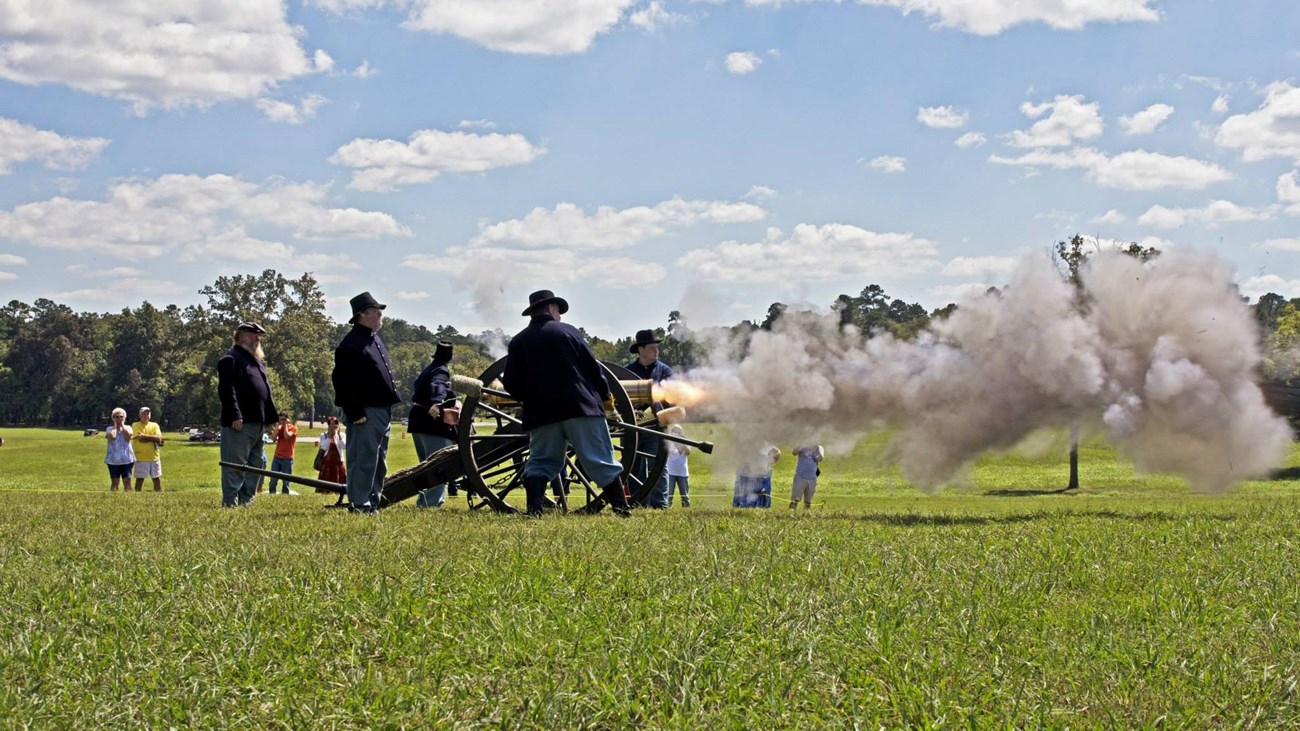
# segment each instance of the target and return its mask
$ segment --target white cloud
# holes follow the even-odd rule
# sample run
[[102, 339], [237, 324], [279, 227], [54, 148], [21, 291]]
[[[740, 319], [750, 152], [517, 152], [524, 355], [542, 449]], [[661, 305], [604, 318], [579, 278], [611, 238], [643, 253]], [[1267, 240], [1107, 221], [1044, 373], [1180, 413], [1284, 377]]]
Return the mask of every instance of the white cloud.
[[230, 257], [256, 260], [256, 256], [288, 255], [285, 244], [255, 240], [245, 234], [245, 227], [254, 225], [286, 230], [294, 238], [308, 240], [341, 239], [367, 239], [410, 236], [410, 231], [396, 222], [390, 215], [351, 208], [326, 208], [323, 204], [329, 186], [275, 181], [260, 185], [224, 175], [199, 176], [172, 174], [149, 180], [129, 180], [112, 184], [104, 201], [76, 200], [60, 197], [21, 205], [10, 211], [0, 210], [0, 237], [42, 248], [101, 253], [127, 258], [149, 258], [172, 252], [214, 251]]
[[660, 0], [653, 0], [645, 6], [631, 13], [628, 18], [630, 23], [647, 31], [653, 32], [667, 26], [683, 21], [686, 16], [666, 10]]
[[1262, 249], [1269, 249], [1287, 251], [1300, 251], [1300, 238], [1274, 238], [1253, 244], [1253, 248]]
[[317, 94], [309, 94], [299, 100], [299, 104], [266, 98], [256, 99], [255, 104], [270, 121], [294, 124], [299, 124], [306, 120], [314, 117], [318, 108], [328, 100], [324, 96]]
[[428, 299], [431, 295], [425, 291], [399, 291], [396, 295], [396, 299], [403, 301], [418, 301]]
[[12, 254], [0, 254], [0, 266], [20, 266], [28, 264], [27, 259], [21, 256]]
[[374, 76], [377, 72], [370, 65], [368, 61], [362, 60], [364, 61], [351, 72], [353, 76], [364, 79]]
[[964, 110], [959, 110], [951, 106], [940, 106], [938, 107], [922, 107], [918, 109], [917, 120], [928, 127], [933, 128], [959, 128], [965, 125], [969, 118], [969, 113]]
[[15, 274], [10, 272], [0, 271], [0, 281], [10, 281], [15, 280], [19, 277]]
[[906, 171], [906, 159], [898, 156], [879, 156], [872, 159], [866, 163], [868, 167], [887, 173], [900, 173]]
[[1293, 171], [1290, 173], [1279, 176], [1276, 186], [1277, 195], [1280, 202], [1288, 205], [1286, 209], [1287, 215], [1295, 216], [1300, 215], [1300, 171]]
[[769, 228], [763, 241], [752, 243], [727, 241], [712, 248], [693, 250], [676, 260], [677, 266], [690, 271], [700, 280], [714, 282], [752, 282], [788, 286], [808, 282], [869, 277], [886, 277], [930, 271], [937, 268], [934, 243], [907, 233], [878, 233], [847, 224], [798, 224], [788, 238], [779, 228]]
[[1131, 116], [1121, 116], [1120, 125], [1126, 134], [1133, 135], [1143, 135], [1152, 133], [1172, 115], [1175, 110], [1172, 106], [1165, 104], [1154, 104]]
[[83, 267], [79, 265], [69, 266], [67, 271], [85, 271], [84, 276], [91, 279], [110, 278], [118, 279], [129, 278], [138, 278], [144, 275], [145, 271], [137, 267], [128, 266], [112, 267], [107, 269], [96, 267]]
[[751, 73], [756, 70], [762, 62], [761, 58], [752, 52], [746, 51], [741, 52], [732, 52], [727, 55], [725, 59], [725, 66], [728, 71], [733, 74], [742, 75]]
[[[1015, 2], [999, 2], [995, 0], [857, 0], [858, 4], [883, 6], [897, 8], [906, 14], [916, 11], [928, 17], [937, 19], [937, 25], [982, 35], [996, 35], [1009, 28], [1023, 23], [1040, 22], [1056, 29], [1076, 30], [1094, 22], [1110, 22], [1157, 21], [1160, 15], [1152, 6], [1156, 0], [1019, 0]], [[782, 0], [748, 0], [749, 4], [779, 4]]]
[[475, 247], [509, 245], [531, 248], [558, 246], [581, 250], [625, 248], [651, 237], [661, 235], [671, 228], [682, 228], [706, 222], [719, 223], [752, 222], [762, 220], [767, 214], [763, 208], [752, 204], [720, 201], [686, 200], [674, 198], [651, 206], [640, 206], [619, 210], [604, 205], [590, 215], [574, 204], [561, 202], [553, 209], [535, 208], [522, 219], [514, 219], [481, 226], [478, 234], [470, 244]]
[[740, 198], [750, 200], [768, 200], [779, 196], [778, 191], [770, 187], [761, 185], [754, 185]]
[[984, 295], [993, 284], [985, 282], [978, 282], [974, 283], [952, 284], [937, 285], [928, 289], [927, 293], [936, 299], [941, 301], [961, 303], [970, 301]]
[[1212, 103], [1211, 108], [1215, 113], [1224, 114], [1229, 111], [1228, 101], [1229, 97], [1225, 95], [1218, 95]]
[[498, 126], [495, 122], [485, 119], [477, 120], [463, 120], [458, 123], [458, 128], [463, 129], [494, 129]]
[[411, 0], [411, 11], [405, 25], [410, 28], [437, 33], [448, 33], [464, 38], [493, 50], [514, 53], [554, 55], [586, 52], [598, 35], [611, 29], [619, 22], [625, 9], [635, 4], [636, 0], [565, 0], [561, 2], [539, 2], [532, 0]]
[[0, 175], [10, 174], [14, 165], [29, 162], [41, 162], [49, 169], [70, 170], [81, 168], [98, 156], [109, 143], [106, 139], [95, 137], [87, 138], [65, 137], [51, 131], [41, 130], [8, 118], [0, 118]]
[[1093, 148], [1076, 148], [1063, 152], [1035, 150], [1013, 159], [996, 155], [989, 157], [989, 162], [1023, 166], [1028, 168], [1049, 167], [1057, 169], [1083, 169], [1091, 180], [1104, 187], [1128, 190], [1153, 190], [1170, 187], [1195, 189], [1233, 178], [1230, 172], [1215, 164], [1180, 156], [1170, 156], [1138, 150], [1109, 156]]
[[1092, 219], [1092, 222], [1104, 224], [1120, 224], [1127, 221], [1127, 216], [1115, 209], [1110, 209], [1103, 214]]
[[1089, 139], [1100, 135], [1105, 127], [1100, 115], [1098, 103], [1085, 103], [1082, 95], [1069, 96], [1059, 95], [1053, 101], [1040, 104], [1023, 103], [1019, 109], [1029, 118], [1038, 118], [1049, 112], [1048, 116], [1036, 122], [1027, 130], [1015, 130], [1007, 136], [1008, 144], [1015, 147], [1030, 148], [1067, 146], [1077, 139]]
[[483, 172], [494, 168], [530, 162], [546, 152], [544, 148], [536, 147], [522, 135], [493, 133], [484, 135], [426, 129], [414, 132], [407, 143], [391, 140], [355, 139], [341, 146], [329, 159], [331, 163], [355, 169], [349, 188], [372, 191], [393, 191], [399, 186], [429, 182], [444, 172]]
[[1242, 293], [1255, 301], [1261, 296], [1270, 292], [1279, 294], [1286, 298], [1300, 297], [1300, 279], [1287, 280], [1277, 275], [1269, 274], [1249, 278], [1238, 285]]
[[1015, 257], [997, 256], [980, 256], [978, 257], [957, 257], [949, 261], [939, 273], [945, 276], [964, 277], [983, 277], [987, 278], [994, 274], [1005, 274], [1011, 272], [1015, 267], [1018, 261]]
[[957, 138], [954, 143], [957, 146], [964, 149], [981, 146], [987, 141], [986, 136], [981, 133], [972, 131], [964, 134]]
[[1290, 158], [1300, 163], [1300, 89], [1286, 82], [1277, 82], [1265, 87], [1265, 101], [1253, 112], [1231, 116], [1222, 124], [1215, 138], [1217, 144], [1224, 147], [1241, 148], [1243, 160], [1257, 161], [1275, 157]]
[[1137, 219], [1137, 224], [1154, 226], [1160, 228], [1176, 228], [1189, 223], [1202, 225], [1212, 228], [1222, 223], [1270, 220], [1276, 217], [1276, 207], [1253, 208], [1241, 206], [1225, 200], [1216, 200], [1201, 208], [1170, 208], [1155, 204]]
[[80, 3], [74, 0], [44, 0], [13, 5], [0, 14], [0, 78], [24, 85], [62, 84], [87, 93], [127, 100], [140, 115], [152, 108], [203, 107], [222, 100], [257, 98], [278, 84], [332, 67], [328, 55], [318, 50], [310, 58], [299, 42], [300, 30], [287, 22], [283, 0], [210, 0], [206, 2], [113, 0]]
[[174, 282], [152, 277], [118, 279], [105, 286], [58, 292], [50, 295], [51, 300], [64, 302], [73, 301], [101, 304], [116, 305], [125, 302], [149, 300], [157, 301], [164, 298], [173, 298], [186, 294], [189, 289]]

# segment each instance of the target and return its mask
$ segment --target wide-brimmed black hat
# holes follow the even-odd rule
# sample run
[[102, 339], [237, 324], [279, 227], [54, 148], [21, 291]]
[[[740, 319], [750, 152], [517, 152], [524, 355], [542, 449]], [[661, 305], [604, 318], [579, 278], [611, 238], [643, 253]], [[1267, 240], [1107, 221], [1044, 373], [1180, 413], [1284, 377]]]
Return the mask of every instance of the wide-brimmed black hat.
[[438, 341], [433, 355], [432, 360], [436, 362], [449, 362], [452, 357], [454, 348], [453, 343], [446, 341]]
[[252, 321], [245, 321], [240, 323], [236, 328], [236, 332], [243, 331], [259, 334], [264, 334], [267, 332], [259, 323]]
[[379, 303], [368, 291], [360, 294], [354, 297], [350, 300], [352, 315], [348, 322], [354, 324], [358, 315], [365, 310], [371, 307], [376, 307], [382, 310], [386, 309], [386, 305]]
[[655, 344], [662, 341], [656, 339], [652, 330], [639, 330], [636, 334], [634, 343], [629, 348], [630, 353], [636, 354], [642, 346], [650, 344]]
[[557, 304], [559, 309], [560, 315], [566, 313], [569, 308], [567, 301], [560, 297], [555, 296], [551, 290], [540, 290], [533, 293], [529, 296], [529, 306], [521, 314], [524, 316], [529, 316], [535, 313], [539, 309], [551, 303]]

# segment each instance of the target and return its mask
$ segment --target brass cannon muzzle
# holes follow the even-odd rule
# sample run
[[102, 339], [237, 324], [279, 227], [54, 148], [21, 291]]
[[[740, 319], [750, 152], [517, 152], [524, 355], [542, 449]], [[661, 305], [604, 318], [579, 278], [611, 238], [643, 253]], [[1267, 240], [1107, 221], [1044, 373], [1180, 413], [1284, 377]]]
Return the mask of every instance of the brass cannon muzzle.
[[[455, 374], [451, 379], [451, 385], [454, 391], [468, 397], [476, 397], [499, 408], [519, 407], [520, 403], [506, 392], [500, 383], [495, 381], [486, 387], [479, 379]], [[653, 403], [653, 380], [619, 380], [619, 385], [625, 390], [634, 408], [644, 408]]]

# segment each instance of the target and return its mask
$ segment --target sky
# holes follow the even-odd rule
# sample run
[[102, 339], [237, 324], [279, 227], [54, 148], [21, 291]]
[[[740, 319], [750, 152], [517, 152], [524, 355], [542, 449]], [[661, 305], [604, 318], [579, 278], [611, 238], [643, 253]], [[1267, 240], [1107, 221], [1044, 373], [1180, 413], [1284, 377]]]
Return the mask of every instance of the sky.
[[394, 316], [431, 327], [518, 330], [529, 292], [550, 288], [572, 305], [566, 320], [611, 340], [666, 323], [676, 309], [695, 327], [763, 319], [771, 302], [826, 308], [837, 297], [878, 283], [893, 297], [935, 308], [1006, 282], [1017, 262], [1079, 232], [1103, 247], [1129, 242], [1216, 252], [1235, 268], [1242, 293], [1300, 296], [1300, 8], [1293, 0], [373, 0], [0, 0], [0, 301], [49, 298], [80, 311], [115, 312], [141, 304], [201, 304], [198, 290], [222, 275], [311, 272], [322, 285], [331, 317], [347, 320], [349, 297], [370, 290]]

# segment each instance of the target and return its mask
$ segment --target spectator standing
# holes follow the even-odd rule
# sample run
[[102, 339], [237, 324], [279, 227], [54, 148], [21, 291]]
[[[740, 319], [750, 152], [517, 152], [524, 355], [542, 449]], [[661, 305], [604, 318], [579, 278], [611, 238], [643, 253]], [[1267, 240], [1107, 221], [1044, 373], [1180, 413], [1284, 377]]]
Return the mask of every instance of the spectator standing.
[[[257, 322], [242, 322], [234, 329], [234, 346], [218, 360], [218, 394], [221, 408], [220, 457], [223, 462], [265, 468], [266, 460], [262, 437], [266, 427], [278, 417], [271, 393], [259, 337], [267, 332]], [[221, 467], [222, 507], [247, 506], [253, 501], [261, 476], [230, 467]]]
[[[275, 447], [271, 470], [284, 474], [292, 475], [295, 458], [295, 451], [298, 432], [296, 424], [290, 420], [286, 412], [280, 412], [274, 432]], [[283, 494], [290, 495], [297, 495], [291, 489], [288, 481], [272, 476], [267, 489], [268, 494], [275, 494], [278, 482], [283, 484]]]
[[522, 315], [530, 318], [529, 325], [513, 337], [508, 346], [508, 359], [502, 381], [511, 395], [522, 403], [522, 428], [528, 432], [530, 454], [523, 477], [529, 516], [541, 515], [547, 487], [565, 465], [567, 448], [571, 445], [588, 478], [602, 489], [602, 496], [619, 515], [629, 515], [621, 464], [616, 460], [605, 414], [605, 402], [613, 398], [603, 369], [578, 330], [560, 319], [569, 309], [568, 302], [545, 289], [532, 293]]
[[795, 449], [793, 453], [796, 458], [796, 464], [789, 507], [793, 509], [797, 507], [798, 502], [802, 499], [806, 510], [811, 508], [812, 499], [817, 487], [817, 480], [820, 473], [819, 463], [824, 459], [824, 451], [821, 445], [802, 445]]
[[349, 434], [346, 450], [348, 496], [352, 510], [364, 513], [377, 513], [387, 468], [387, 454], [391, 433], [391, 406], [401, 401], [395, 384], [387, 346], [379, 336], [385, 305], [380, 303], [367, 291], [350, 299], [353, 316], [348, 322], [354, 326], [335, 349], [335, 364], [332, 374], [336, 403], [343, 412]]
[[[343, 459], [346, 446], [346, 439], [341, 427], [337, 416], [331, 415], [327, 417], [326, 431], [319, 436], [319, 449], [322, 454], [320, 466], [318, 472], [318, 479], [343, 485], [347, 484], [347, 474]], [[344, 495], [340, 494], [335, 506], [343, 506]], [[316, 493], [324, 493], [327, 491], [317, 488]]]
[[758, 450], [743, 457], [738, 465], [733, 494], [733, 507], [742, 508], [771, 508], [771, 478], [774, 465], [781, 458], [781, 452], [777, 447], [765, 442]]
[[163, 438], [160, 426], [151, 420], [151, 409], [146, 406], [139, 410], [139, 420], [132, 425], [132, 446], [135, 457], [133, 472], [135, 480], [134, 490], [141, 491], [145, 476], [151, 478], [154, 491], [162, 491], [160, 448], [163, 442]]
[[[451, 388], [449, 365], [453, 358], [453, 343], [441, 340], [437, 345], [431, 361], [416, 378], [413, 385], [412, 403], [407, 430], [414, 442], [418, 459], [422, 462], [435, 452], [456, 443], [457, 429], [444, 418], [443, 408], [454, 408], [455, 396]], [[417, 498], [416, 507], [442, 507], [446, 498], [446, 484], [441, 484], [422, 491]]]
[[121, 481], [124, 493], [130, 489], [129, 480], [132, 474], [135, 456], [132, 446], [133, 429], [125, 422], [127, 414], [121, 407], [112, 409], [112, 423], [104, 430], [107, 443], [105, 461], [110, 475], [111, 485], [110, 490], [116, 492]]
[[[648, 379], [658, 383], [674, 376], [671, 367], [659, 360], [659, 343], [652, 330], [641, 330], [636, 333], [634, 341], [629, 350], [638, 357], [624, 367], [642, 379]], [[666, 508], [670, 506], [668, 474], [664, 470], [647, 493], [643, 502], [647, 508]], [[656, 455], [661, 445], [659, 437], [642, 434], [638, 441], [638, 452]], [[639, 455], [634, 462], [633, 471], [643, 483], [648, 478], [653, 458]], [[657, 403], [653, 406], [656, 412], [668, 404]]]
[[[691, 450], [690, 446], [675, 442], [667, 441], [667, 460], [665, 470], [668, 479], [667, 500], [668, 508], [672, 505], [674, 487], [680, 496], [682, 507], [690, 508], [689, 481], [689, 470], [688, 457]], [[671, 424], [668, 429], [669, 434], [685, 437], [683, 428], [678, 424]]]

